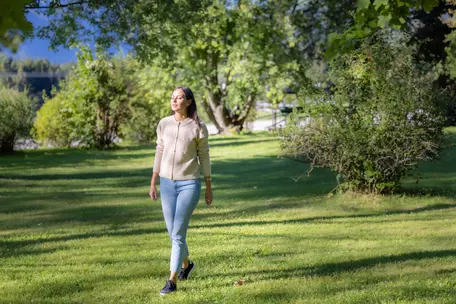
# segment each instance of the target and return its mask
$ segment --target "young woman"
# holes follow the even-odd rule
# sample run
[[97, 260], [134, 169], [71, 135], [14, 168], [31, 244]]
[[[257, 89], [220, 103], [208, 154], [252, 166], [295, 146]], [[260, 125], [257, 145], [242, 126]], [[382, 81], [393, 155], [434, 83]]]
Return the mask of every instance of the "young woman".
[[170, 276], [164, 287], [160, 292], [160, 296], [176, 291], [176, 280], [186, 280], [195, 268], [195, 263], [189, 260], [189, 253], [186, 241], [186, 236], [190, 218], [199, 200], [201, 188], [200, 177], [200, 168], [203, 174], [206, 186], [205, 201], [209, 206], [212, 202], [211, 174], [207, 126], [199, 120], [194, 95], [188, 87], [178, 87], [173, 92], [170, 100], [172, 115], [161, 119], [157, 128], [157, 146], [149, 195], [154, 200], [158, 199], [156, 183], [160, 176], [160, 194], [165, 222], [172, 244], [170, 263]]

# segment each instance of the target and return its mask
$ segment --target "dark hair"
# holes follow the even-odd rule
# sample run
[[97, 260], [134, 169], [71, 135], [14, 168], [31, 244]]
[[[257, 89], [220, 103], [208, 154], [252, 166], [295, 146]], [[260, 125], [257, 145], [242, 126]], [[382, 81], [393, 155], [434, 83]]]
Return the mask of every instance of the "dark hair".
[[[197, 106], [194, 95], [190, 88], [189, 88], [185, 86], [178, 86], [180, 87], [176, 87], [173, 91], [180, 89], [184, 92], [186, 100], [192, 100], [191, 104], [187, 107], [187, 117], [191, 118], [200, 126], [201, 121], [200, 120], [197, 113]], [[172, 114], [174, 114], [174, 111], [172, 111]]]

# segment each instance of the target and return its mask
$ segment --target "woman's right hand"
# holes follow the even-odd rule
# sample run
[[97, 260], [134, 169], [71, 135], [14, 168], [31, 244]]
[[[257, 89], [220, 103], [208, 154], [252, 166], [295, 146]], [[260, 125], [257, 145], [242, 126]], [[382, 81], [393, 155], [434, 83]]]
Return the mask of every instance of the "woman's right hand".
[[157, 188], [155, 184], [151, 184], [149, 194], [151, 198], [151, 199], [156, 200], [158, 199]]

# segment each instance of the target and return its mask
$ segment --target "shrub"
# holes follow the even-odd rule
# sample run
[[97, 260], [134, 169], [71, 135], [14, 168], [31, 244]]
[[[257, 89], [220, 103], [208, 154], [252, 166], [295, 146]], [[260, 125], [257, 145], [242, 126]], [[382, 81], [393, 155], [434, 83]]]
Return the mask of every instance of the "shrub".
[[152, 143], [156, 138], [156, 128], [160, 119], [165, 116], [170, 114], [170, 109], [169, 102], [172, 91], [176, 85], [176, 79], [174, 73], [156, 66], [147, 66], [141, 67], [137, 66], [134, 73], [131, 78], [131, 97], [129, 101], [129, 108], [130, 112], [129, 119], [122, 125], [121, 130], [125, 139], [138, 143]]
[[16, 89], [11, 88], [1, 87], [0, 90], [0, 154], [9, 153], [13, 152], [15, 143], [20, 136], [29, 136], [34, 114], [34, 104], [31, 98], [28, 97], [27, 92], [21, 92]]
[[101, 149], [108, 149], [112, 147], [116, 138], [120, 135], [120, 127], [128, 118], [129, 113], [128, 102], [130, 97], [126, 81], [128, 72], [124, 72], [121, 60], [110, 60], [101, 53], [96, 60], [87, 49], [78, 55], [78, 64], [68, 78], [59, 83], [60, 88], [58, 92], [54, 89], [52, 99], [46, 101], [47, 106], [42, 107], [38, 113], [39, 120], [35, 126], [36, 130], [35, 134], [40, 141], [66, 146], [72, 143], [77, 143], [81, 146], [94, 147]]
[[38, 112], [34, 124], [33, 134], [36, 141], [38, 141], [41, 145], [57, 147], [69, 147], [71, 144], [71, 131], [65, 113], [65, 107], [60, 95], [58, 95], [51, 99], [45, 97], [43, 105]]
[[170, 113], [169, 102], [170, 95], [175, 83], [175, 75], [169, 71], [153, 67], [141, 67], [138, 61], [131, 58], [115, 59], [100, 55], [95, 60], [86, 49], [79, 56], [78, 64], [70, 75], [59, 84], [60, 88], [58, 92], [54, 89], [52, 93], [52, 98], [45, 98], [45, 104], [38, 112], [35, 127], [35, 138], [42, 143], [65, 148], [71, 144], [102, 149], [107, 149], [112, 147], [118, 138], [126, 139], [138, 143], [150, 143], [156, 138], [156, 127], [160, 118]]
[[432, 77], [425, 68], [413, 60], [414, 49], [405, 44], [406, 39], [381, 33], [365, 41], [357, 50], [337, 58], [330, 65], [329, 80], [333, 85], [330, 94], [321, 93], [312, 99], [302, 100], [303, 112], [292, 115], [287, 127], [283, 130], [281, 143], [284, 153], [293, 153], [304, 156], [310, 160], [310, 170], [317, 166], [328, 167], [337, 172], [341, 190], [349, 190], [380, 193], [390, 193], [396, 189], [401, 178], [410, 170], [417, 166], [419, 161], [429, 160], [437, 156], [441, 144], [443, 124], [443, 120], [435, 104], [440, 95], [432, 88]]

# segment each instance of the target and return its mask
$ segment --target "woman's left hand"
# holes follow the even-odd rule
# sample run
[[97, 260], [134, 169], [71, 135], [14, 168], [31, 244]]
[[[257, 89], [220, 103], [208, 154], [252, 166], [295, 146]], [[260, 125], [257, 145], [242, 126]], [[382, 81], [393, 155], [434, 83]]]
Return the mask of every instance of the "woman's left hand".
[[211, 204], [213, 200], [212, 188], [206, 188], [205, 198], [206, 204], [207, 206], [211, 205]]

